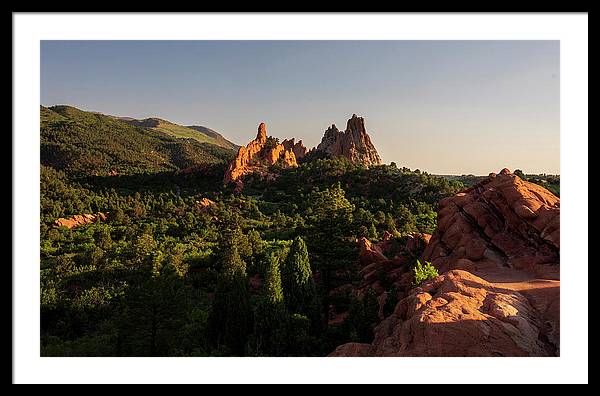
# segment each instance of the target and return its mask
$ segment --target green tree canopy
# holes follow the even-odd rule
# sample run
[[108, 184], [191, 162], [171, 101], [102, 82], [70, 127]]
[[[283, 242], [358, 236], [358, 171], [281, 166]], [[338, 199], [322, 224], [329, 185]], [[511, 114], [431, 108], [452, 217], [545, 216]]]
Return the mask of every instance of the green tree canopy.
[[225, 249], [222, 256], [221, 270], [218, 276], [214, 300], [209, 319], [209, 338], [217, 348], [224, 346], [235, 353], [242, 354], [247, 340], [251, 324], [249, 295], [245, 264], [238, 252], [236, 245], [230, 243]]

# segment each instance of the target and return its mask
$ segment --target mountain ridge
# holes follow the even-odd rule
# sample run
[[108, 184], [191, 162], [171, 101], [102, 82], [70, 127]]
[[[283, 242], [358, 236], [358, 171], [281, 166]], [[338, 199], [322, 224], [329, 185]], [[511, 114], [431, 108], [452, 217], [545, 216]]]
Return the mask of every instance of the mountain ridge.
[[237, 149], [239, 146], [225, 138], [222, 134], [208, 127], [196, 125], [183, 125], [155, 116], [143, 118], [138, 118], [127, 116], [118, 116], [96, 111], [89, 111], [80, 109], [75, 106], [62, 104], [48, 106], [41, 106], [49, 109], [56, 108], [69, 108], [84, 112], [110, 117], [114, 119], [129, 123], [135, 126], [153, 129], [157, 131], [165, 133], [170, 136], [178, 138], [190, 138], [198, 141], [202, 143], [214, 144], [229, 149]]
[[112, 116], [85, 111], [65, 104], [49, 107], [40, 106], [41, 163], [76, 175], [107, 175], [139, 173], [158, 171], [175, 171], [208, 163], [224, 163], [234, 154], [233, 150], [224, 148], [214, 144], [200, 142], [194, 139], [185, 139], [177, 138], [151, 128], [139, 126]]

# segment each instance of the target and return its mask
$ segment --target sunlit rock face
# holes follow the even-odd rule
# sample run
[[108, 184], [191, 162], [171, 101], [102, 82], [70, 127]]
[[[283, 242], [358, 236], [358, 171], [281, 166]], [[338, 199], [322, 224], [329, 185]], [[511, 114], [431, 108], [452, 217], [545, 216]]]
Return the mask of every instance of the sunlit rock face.
[[287, 139], [282, 142], [282, 145], [286, 148], [284, 149], [293, 151], [296, 158], [298, 160], [302, 159], [307, 153], [307, 149], [304, 145], [301, 139], [296, 144], [295, 142], [295, 138], [291, 138], [293, 139]]
[[271, 146], [268, 145], [267, 131], [265, 123], [260, 123], [258, 130], [257, 137], [245, 146], [240, 147], [236, 156], [227, 169], [224, 176], [224, 184], [236, 183], [238, 189], [242, 188], [241, 178], [246, 174], [258, 172], [264, 173], [271, 166], [277, 163], [284, 167], [293, 167], [298, 166], [295, 151], [303, 156], [306, 152], [306, 148], [303, 146], [301, 141], [294, 145], [294, 139], [290, 140], [286, 140], [282, 143]]
[[317, 147], [316, 150], [324, 152], [333, 156], [342, 156], [355, 163], [359, 163], [368, 166], [381, 164], [381, 160], [366, 130], [363, 118], [353, 114], [353, 116], [348, 120], [346, 130], [342, 133], [334, 124], [326, 130], [321, 142]]
[[433, 263], [442, 272], [452, 269], [481, 270], [488, 268], [512, 268], [527, 271], [546, 278], [559, 278], [560, 218], [560, 199], [546, 189], [536, 184], [525, 181], [513, 174], [508, 169], [504, 169], [498, 174], [492, 173], [489, 177], [476, 185], [451, 197], [441, 200], [439, 204], [437, 227], [422, 258]]
[[372, 344], [349, 343], [341, 345], [328, 356], [424, 356], [435, 357], [460, 356], [558, 356], [558, 281], [533, 282], [527, 290], [517, 290], [489, 282], [467, 271], [453, 270], [439, 276], [415, 289], [397, 304], [393, 312], [374, 329], [375, 337]]
[[75, 215], [71, 217], [67, 218], [60, 218], [54, 221], [54, 227], [60, 227], [73, 228], [88, 224], [99, 221], [106, 221], [108, 212], [104, 213], [103, 212], [99, 212], [95, 214], [89, 214]]

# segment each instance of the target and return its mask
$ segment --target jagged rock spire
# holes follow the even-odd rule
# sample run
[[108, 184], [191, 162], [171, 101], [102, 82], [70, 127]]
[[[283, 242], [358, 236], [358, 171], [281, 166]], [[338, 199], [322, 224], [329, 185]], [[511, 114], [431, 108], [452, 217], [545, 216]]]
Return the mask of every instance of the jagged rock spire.
[[266, 124], [263, 122], [261, 122], [258, 127], [258, 135], [257, 133], [256, 141], [257, 141], [261, 143], [265, 143], [267, 139]]
[[334, 123], [326, 130], [321, 142], [316, 149], [322, 151], [334, 156], [342, 156], [348, 158], [350, 161], [368, 166], [381, 164], [381, 160], [374, 146], [371, 141], [364, 124], [364, 118], [358, 116], [355, 114], [348, 120], [345, 132], [340, 132]]

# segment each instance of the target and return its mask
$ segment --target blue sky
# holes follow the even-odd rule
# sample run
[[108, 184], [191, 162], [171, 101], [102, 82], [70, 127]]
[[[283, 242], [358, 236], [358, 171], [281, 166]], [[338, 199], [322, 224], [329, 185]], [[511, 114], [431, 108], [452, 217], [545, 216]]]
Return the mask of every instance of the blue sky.
[[68, 104], [87, 110], [139, 118], [155, 116], [186, 125], [203, 125], [217, 130], [236, 143], [245, 144], [255, 136], [258, 124], [265, 121], [269, 134], [282, 138], [301, 138], [309, 148], [318, 144], [326, 128], [334, 122], [342, 130], [353, 113], [364, 117], [367, 129], [384, 162], [440, 174], [486, 174], [507, 167], [512, 170], [519, 168], [528, 173], [559, 173], [559, 41], [42, 41], [41, 46], [41, 101], [43, 105]]

